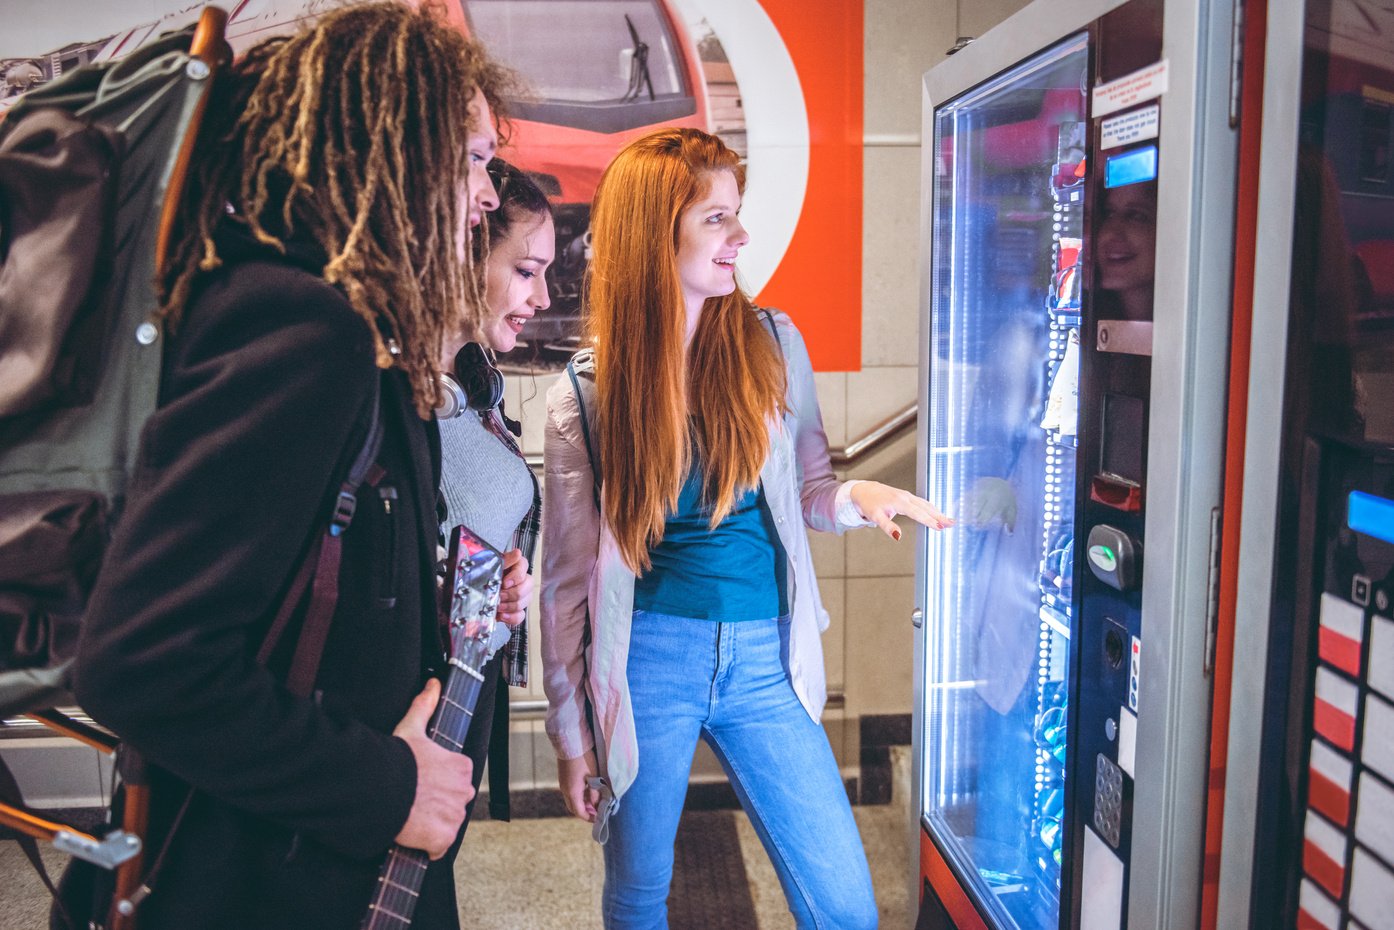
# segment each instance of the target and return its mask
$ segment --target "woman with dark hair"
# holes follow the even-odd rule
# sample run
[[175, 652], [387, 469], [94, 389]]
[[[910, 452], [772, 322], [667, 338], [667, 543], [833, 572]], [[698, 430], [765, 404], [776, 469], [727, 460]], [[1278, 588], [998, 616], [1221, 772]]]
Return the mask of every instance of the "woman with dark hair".
[[914, 494], [873, 482], [837, 481], [831, 468], [807, 349], [789, 316], [757, 310], [737, 285], [734, 266], [748, 238], [739, 218], [745, 173], [736, 155], [716, 137], [690, 128], [652, 132], [626, 147], [605, 172], [594, 200], [586, 311], [591, 344], [549, 394], [545, 454], [548, 531], [541, 605], [542, 653], [549, 706], [547, 729], [557, 751], [560, 787], [572, 814], [595, 823], [606, 861], [603, 916], [609, 930], [665, 927], [675, 837], [697, 740], [710, 744], [767, 850], [799, 927], [869, 928], [878, 923], [869, 870], [834, 756], [818, 720], [827, 697], [819, 635], [827, 626], [804, 526], [831, 533], [874, 524], [898, 540], [897, 513], [938, 529], [952, 522]]
[[[447, 508], [443, 531], [464, 524], [504, 555], [505, 568], [492, 657], [483, 669], [484, 681], [464, 750], [474, 763], [474, 785], [477, 790], [486, 758], [491, 758], [489, 801], [491, 819], [508, 820], [508, 687], [528, 685], [526, 609], [533, 592], [531, 566], [541, 515], [540, 489], [512, 434], [501, 402], [502, 379], [489, 357], [512, 350], [525, 321], [550, 306], [545, 274], [555, 255], [555, 234], [551, 207], [545, 195], [524, 172], [496, 157], [487, 167], [499, 204], [473, 242], [476, 265], [481, 275], [484, 310], [464, 345], [448, 340], [443, 365], [449, 402], [439, 411], [442, 452], [442, 494]], [[467, 822], [475, 804], [470, 801]]]
[[[386, 854], [394, 842], [440, 858], [457, 839], [472, 792], [470, 760], [433, 743], [425, 733], [447, 665], [436, 617], [436, 426], [442, 339], [483, 317], [471, 264], [470, 231], [498, 199], [485, 171], [497, 143], [494, 110], [504, 91], [501, 73], [477, 45], [429, 15], [394, 2], [331, 11], [299, 34], [255, 46], [215, 87], [162, 289], [166, 342], [159, 409], [146, 424], [133, 485], [85, 618], [75, 677], [77, 697], [88, 713], [120, 734], [151, 766], [152, 810], [143, 881], [152, 890], [138, 911], [141, 928], [358, 928]], [[350, 523], [337, 537], [340, 562], [321, 566], [309, 594], [290, 594], [299, 567], [319, 552], [346, 477], [376, 419], [382, 440]], [[306, 689], [288, 687], [300, 627], [325, 585], [338, 592], [317, 672]], [[456, 927], [448, 861], [433, 864], [416, 912], [418, 926]], [[279, 646], [261, 655], [282, 602], [294, 608]]]

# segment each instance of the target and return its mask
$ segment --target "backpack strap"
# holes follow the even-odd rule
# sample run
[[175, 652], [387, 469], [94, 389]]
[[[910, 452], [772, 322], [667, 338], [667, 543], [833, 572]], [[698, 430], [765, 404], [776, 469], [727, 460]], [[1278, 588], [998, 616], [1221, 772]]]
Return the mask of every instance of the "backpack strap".
[[304, 596], [307, 587], [311, 587], [310, 600], [286, 681], [287, 688], [296, 696], [306, 697], [311, 694], [338, 599], [338, 579], [342, 553], [342, 534], [351, 524], [357, 505], [357, 493], [363, 485], [376, 486], [386, 474], [375, 462], [384, 436], [380, 410], [380, 377], [374, 379], [369, 408], [369, 425], [364, 442], [339, 489], [333, 512], [324, 533], [315, 540], [302, 563], [257, 654], [259, 664], [265, 665], [283, 636], [291, 618]]
[[763, 317], [769, 329], [783, 361], [787, 364], [782, 343], [780, 340], [775, 321], [771, 310], [767, 308], [756, 308], [758, 313]]
[[594, 365], [593, 354], [587, 349], [575, 355], [567, 364], [566, 371], [572, 383], [580, 412], [580, 424], [585, 445], [593, 476], [593, 497], [597, 512], [601, 511], [600, 498], [601, 482], [597, 454], [590, 431], [589, 418], [578, 374], [579, 369], [593, 379], [594, 375]]

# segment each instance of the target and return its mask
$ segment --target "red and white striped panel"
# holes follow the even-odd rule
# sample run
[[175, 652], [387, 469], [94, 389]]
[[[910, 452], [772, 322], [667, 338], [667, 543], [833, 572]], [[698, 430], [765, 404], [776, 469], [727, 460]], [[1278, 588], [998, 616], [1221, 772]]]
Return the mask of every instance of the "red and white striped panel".
[[1320, 816], [1309, 810], [1306, 817], [1304, 830], [1303, 869], [1307, 876], [1317, 883], [1333, 897], [1339, 899], [1343, 892], [1348, 841], [1345, 835]]
[[1312, 740], [1310, 752], [1308, 802], [1310, 807], [1341, 827], [1349, 827], [1351, 792], [1353, 785], [1353, 765], [1348, 759], [1319, 740]]
[[1315, 687], [1314, 730], [1336, 746], [1349, 752], [1353, 749], [1358, 701], [1358, 690], [1356, 686], [1324, 666], [1317, 669]]
[[1299, 898], [1299, 910], [1296, 924], [1297, 930], [1340, 930], [1341, 914], [1339, 906], [1328, 898], [1312, 881], [1304, 880], [1301, 886]]
[[1364, 628], [1364, 616], [1362, 608], [1351, 602], [1325, 592], [1320, 601], [1319, 656], [1323, 661], [1356, 677], [1360, 677], [1360, 665]]

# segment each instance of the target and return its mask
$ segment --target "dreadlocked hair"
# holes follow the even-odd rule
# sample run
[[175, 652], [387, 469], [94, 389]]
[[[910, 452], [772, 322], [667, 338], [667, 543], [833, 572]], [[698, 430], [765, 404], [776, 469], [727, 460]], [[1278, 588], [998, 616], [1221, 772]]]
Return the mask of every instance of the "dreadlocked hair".
[[330, 13], [299, 34], [259, 42], [215, 86], [198, 142], [198, 154], [158, 286], [161, 315], [168, 329], [175, 329], [200, 277], [221, 265], [214, 234], [229, 212], [260, 242], [283, 252], [290, 236], [313, 238], [327, 258], [321, 277], [338, 288], [372, 330], [378, 367], [398, 367], [408, 376], [417, 413], [427, 419], [438, 402], [440, 350], [444, 334], [473, 330], [483, 316], [484, 302], [468, 244], [467, 208], [462, 202], [470, 165], [469, 134], [480, 125], [471, 101], [477, 89], [499, 117], [512, 79], [479, 45], [429, 14], [394, 2], [355, 5]]

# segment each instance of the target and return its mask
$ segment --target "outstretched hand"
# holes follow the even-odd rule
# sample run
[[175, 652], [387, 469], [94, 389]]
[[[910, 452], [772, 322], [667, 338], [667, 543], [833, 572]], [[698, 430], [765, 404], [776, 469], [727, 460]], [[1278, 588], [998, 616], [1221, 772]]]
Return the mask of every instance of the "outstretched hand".
[[904, 514], [929, 529], [940, 530], [953, 526], [955, 521], [947, 517], [928, 501], [910, 492], [873, 481], [863, 481], [854, 485], [850, 493], [852, 501], [865, 519], [873, 521], [887, 535], [897, 541], [901, 538], [901, 531], [894, 521], [894, 517]]

